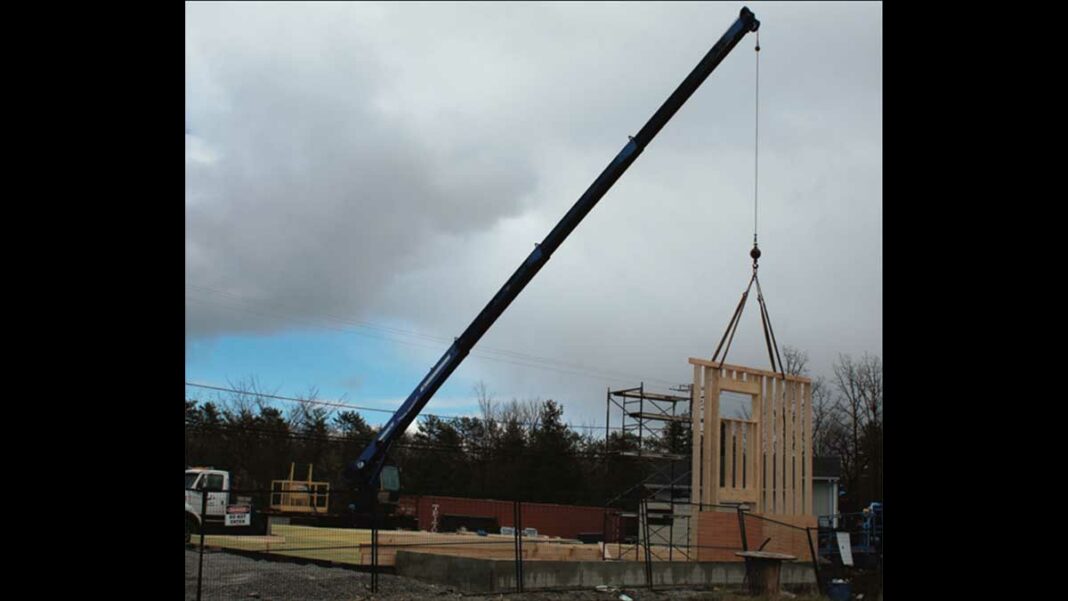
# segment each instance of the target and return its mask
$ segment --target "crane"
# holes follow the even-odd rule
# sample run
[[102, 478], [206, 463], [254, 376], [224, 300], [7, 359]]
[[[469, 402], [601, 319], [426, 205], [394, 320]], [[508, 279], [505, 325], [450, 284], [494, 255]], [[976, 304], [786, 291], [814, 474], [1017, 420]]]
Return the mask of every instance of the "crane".
[[760, 24], [748, 7], [743, 7], [735, 21], [635, 136], [629, 136], [628, 142], [549, 233], [521, 264], [465, 330], [434, 365], [394, 414], [354, 461], [345, 467], [344, 475], [359, 495], [372, 500], [380, 485], [379, 478], [385, 464], [387, 451], [418, 415], [435, 393], [466, 357], [473, 347], [545, 264], [561, 244], [596, 204], [624, 173], [676, 112], [747, 33], [757, 31]]

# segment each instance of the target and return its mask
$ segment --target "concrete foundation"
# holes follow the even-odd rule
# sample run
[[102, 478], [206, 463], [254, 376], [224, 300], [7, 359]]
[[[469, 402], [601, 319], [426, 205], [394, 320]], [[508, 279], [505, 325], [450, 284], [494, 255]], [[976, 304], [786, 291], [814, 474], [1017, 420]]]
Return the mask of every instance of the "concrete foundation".
[[[441, 555], [414, 551], [398, 550], [396, 558], [396, 574], [451, 586], [464, 593], [501, 593], [516, 591], [516, 566], [513, 560], [483, 559]], [[602, 584], [617, 587], [646, 587], [645, 563], [641, 562], [621, 561], [525, 561], [523, 565], [524, 589], [590, 589]], [[652, 568], [653, 586], [685, 586], [702, 587], [743, 585], [746, 565], [740, 562], [654, 562]], [[815, 586], [815, 576], [811, 564], [787, 562], [782, 565], [781, 582], [784, 588], [796, 589]]]

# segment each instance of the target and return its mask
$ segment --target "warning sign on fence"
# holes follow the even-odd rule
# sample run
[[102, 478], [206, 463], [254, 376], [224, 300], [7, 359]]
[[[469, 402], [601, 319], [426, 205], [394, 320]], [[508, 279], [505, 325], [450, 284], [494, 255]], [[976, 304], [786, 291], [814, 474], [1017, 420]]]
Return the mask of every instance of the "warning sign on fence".
[[225, 526], [248, 526], [252, 523], [250, 519], [251, 513], [251, 505], [229, 505], [226, 507]]
[[847, 532], [837, 532], [836, 535], [840, 556], [841, 556], [843, 565], [850, 566], [854, 566], [850, 538], [850, 534]]

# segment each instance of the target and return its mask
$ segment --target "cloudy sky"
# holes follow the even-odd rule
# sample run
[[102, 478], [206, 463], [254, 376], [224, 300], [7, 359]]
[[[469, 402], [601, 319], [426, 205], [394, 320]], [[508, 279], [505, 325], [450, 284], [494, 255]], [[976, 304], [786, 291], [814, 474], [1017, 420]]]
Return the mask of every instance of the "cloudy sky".
[[[318, 389], [322, 398], [381, 408], [395, 408], [551, 228], [734, 21], [743, 3], [432, 3], [383, 4], [187, 3], [186, 8], [186, 378], [191, 382], [222, 386], [251, 377], [282, 396]], [[475, 412], [472, 388], [480, 380], [498, 400], [551, 398], [562, 402], [568, 422], [603, 426], [606, 388], [638, 385], [662, 391], [691, 380], [688, 357], [710, 357], [751, 274], [754, 186], [755, 35], [750, 34], [737, 46], [567, 240], [425, 409], [455, 416]], [[828, 374], [838, 354], [882, 353], [882, 11], [880, 3], [751, 3], [760, 23], [759, 230], [763, 289], [779, 343], [807, 351], [812, 375]], [[768, 368], [755, 298], [750, 298], [729, 361]], [[379, 424], [387, 415], [366, 415]]]

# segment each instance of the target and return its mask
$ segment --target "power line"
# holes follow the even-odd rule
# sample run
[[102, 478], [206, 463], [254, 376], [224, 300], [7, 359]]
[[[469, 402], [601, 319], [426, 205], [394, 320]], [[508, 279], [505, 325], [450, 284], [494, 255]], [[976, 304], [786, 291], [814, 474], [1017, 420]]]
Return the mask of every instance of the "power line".
[[[568, 370], [553, 365], [564, 365], [563, 362], [529, 356], [532, 360], [514, 359], [495, 356], [489, 353], [512, 353], [511, 351], [491, 351], [487, 348], [473, 351], [469, 354], [478, 358], [525, 367], [530, 367], [577, 376], [591, 378], [606, 382], [631, 381], [637, 379], [671, 385], [676, 383], [656, 378], [637, 378], [617, 372], [602, 370], [598, 374], [590, 368], [580, 366]], [[348, 332], [367, 337], [441, 351], [441, 346], [430, 345], [385, 335], [376, 335], [372, 332], [366, 332], [345, 328], [334, 327], [312, 321], [308, 318], [281, 315], [276, 313], [267, 313], [260, 310], [226, 304], [215, 300], [186, 296], [186, 300], [211, 304], [232, 310], [285, 320], [303, 320], [312, 326], [335, 331]], [[451, 344], [451, 340], [427, 335], [417, 335], [426, 339]], [[525, 355], [514, 353], [518, 358]], [[356, 327], [367, 328], [364, 324]], [[327, 316], [320, 319], [332, 319]], [[333, 321], [344, 321], [338, 319]]]
[[382, 412], [392, 414], [395, 410], [358, 406], [340, 402], [341, 401], [328, 401], [290, 397], [283, 396], [259, 392], [244, 391], [236, 389], [209, 385], [186, 382], [187, 386], [258, 397], [268, 398], [277, 400], [292, 401], [327, 406], [366, 411]]
[[[251, 391], [247, 391], [231, 388], [189, 382], [185, 382], [186, 386], [256, 397], [293, 402], [303, 403], [362, 411], [372, 411], [393, 414], [395, 410], [361, 406], [335, 401], [329, 401], [313, 399], [305, 399]], [[462, 418], [467, 416], [453, 416], [425, 413], [421, 413], [419, 417], [434, 417], [439, 419], [448, 420]], [[600, 426], [579, 425], [567, 423], [562, 425], [574, 429], [605, 430]], [[481, 421], [503, 425], [506, 423], [496, 419], [486, 419], [479, 417]], [[609, 430], [621, 430], [621, 427], [609, 427]], [[523, 423], [524, 426], [531, 427], [534, 423]]]
[[[610, 382], [638, 380], [673, 385], [678, 383], [657, 378], [639, 377], [610, 370], [596, 369], [555, 359], [487, 346], [479, 346], [469, 354], [480, 358], [522, 366], [531, 367]], [[238, 306], [225, 304], [218, 301], [186, 295], [187, 300], [212, 304], [233, 310], [286, 320], [302, 320], [309, 321], [313, 318], [262, 312], [248, 307], [255, 305], [289, 309], [294, 307], [261, 299], [253, 299], [210, 287], [187, 284], [188, 288], [230, 297]], [[367, 330], [402, 336], [407, 336], [448, 345], [454, 342], [449, 338], [411, 331], [366, 321], [352, 320], [321, 312], [319, 319], [336, 322]], [[440, 350], [440, 346], [434, 346], [390, 336], [374, 336], [367, 332], [345, 328], [339, 328], [313, 322], [312, 325], [330, 330], [350, 332], [359, 335], [427, 348]]]

